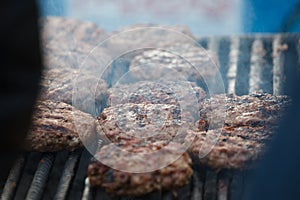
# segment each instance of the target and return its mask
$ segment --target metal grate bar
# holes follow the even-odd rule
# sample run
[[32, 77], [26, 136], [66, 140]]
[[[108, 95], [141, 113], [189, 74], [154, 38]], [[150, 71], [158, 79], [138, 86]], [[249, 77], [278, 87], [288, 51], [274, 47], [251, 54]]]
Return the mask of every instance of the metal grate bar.
[[87, 176], [87, 169], [91, 159], [91, 155], [88, 151], [84, 149], [81, 155], [78, 167], [77, 166], [76, 174], [73, 179], [72, 182], [70, 190], [68, 194], [68, 198], [66, 199], [74, 200], [72, 199], [82, 198], [85, 187], [86, 186], [84, 181]]
[[48, 177], [50, 171], [54, 160], [54, 156], [56, 156], [52, 153], [45, 153], [39, 163], [38, 167], [35, 174], [31, 185], [27, 194], [26, 199], [29, 200], [41, 199], [42, 197], [43, 191], [47, 181]]
[[228, 84], [228, 93], [235, 93], [235, 88], [237, 72], [238, 59], [239, 53], [239, 49], [240, 39], [236, 37], [232, 37], [234, 38], [231, 38], [230, 50], [229, 57], [229, 66], [227, 74]]
[[4, 188], [1, 197], [2, 200], [8, 200], [12, 199], [15, 193], [22, 171], [24, 167], [25, 160], [25, 156], [22, 155], [18, 157], [13, 167], [10, 172]]
[[33, 176], [36, 171], [38, 164], [38, 163], [42, 156], [42, 155], [43, 154], [34, 152], [34, 153], [27, 154], [26, 157], [25, 165], [20, 179], [15, 193], [15, 198], [13, 199], [25, 199], [28, 191], [33, 179]]
[[274, 40], [273, 43], [273, 94], [275, 95], [279, 95], [283, 94], [284, 89], [283, 87], [285, 78], [286, 78], [284, 74], [284, 64], [285, 60], [283, 52], [287, 47], [286, 45], [282, 44], [282, 39], [280, 35], [276, 35]]
[[84, 200], [90, 200], [92, 197], [92, 189], [91, 189], [88, 177], [85, 179], [85, 185], [82, 197], [81, 199]]
[[230, 180], [229, 180], [230, 178], [228, 174], [226, 173], [225, 175], [221, 175], [218, 180], [218, 184], [217, 189], [218, 191], [217, 200], [228, 200], [229, 186]]
[[61, 199], [62, 200], [66, 198], [68, 190], [69, 190], [70, 184], [75, 174], [76, 167], [77, 167], [81, 152], [80, 150], [76, 150], [76, 151], [70, 153], [67, 161], [64, 167], [64, 171], [62, 173], [60, 181], [58, 185], [58, 188], [55, 195], [54, 199], [59, 200]]
[[[224, 62], [221, 62], [220, 58], [224, 59], [220, 54], [222, 53], [221, 48], [221, 38], [219, 37], [209, 37], [208, 40], [208, 50], [209, 50], [214, 53], [218, 61], [214, 63], [217, 66], [215, 67], [219, 67], [219, 71], [222, 78], [223, 80], [224, 78]], [[214, 91], [217, 93], [222, 93], [225, 91], [220, 90], [218, 91]], [[227, 84], [227, 83], [228, 82], [224, 83], [225, 90]], [[214, 59], [216, 58], [211, 58], [212, 61], [216, 60]]]
[[252, 93], [261, 89], [262, 79], [263, 79], [262, 75], [262, 71], [266, 62], [264, 58], [266, 52], [264, 48], [262, 40], [260, 38], [256, 38], [252, 46], [251, 64], [250, 67], [249, 89], [249, 93]]

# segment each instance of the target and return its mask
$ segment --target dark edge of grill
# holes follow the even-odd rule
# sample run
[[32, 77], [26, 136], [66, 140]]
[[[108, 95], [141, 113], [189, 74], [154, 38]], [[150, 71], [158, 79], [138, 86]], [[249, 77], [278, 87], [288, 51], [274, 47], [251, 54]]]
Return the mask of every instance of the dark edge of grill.
[[[292, 82], [295, 77], [300, 77], [300, 40], [298, 34], [277, 34], [273, 35], [257, 34], [255, 35], [250, 35], [227, 37], [203, 37], [199, 39], [199, 44], [213, 51], [218, 55], [220, 62], [220, 72], [223, 78], [225, 89], [227, 93], [246, 94], [260, 90], [278, 95], [281, 94], [289, 94], [290, 90], [287, 85]], [[1, 199], [21, 199], [27, 195], [27, 199], [42, 199], [45, 187], [47, 190], [47, 179], [54, 164], [54, 160], [56, 153], [31, 153], [27, 156], [19, 157], [16, 162], [9, 175], [2, 193]], [[93, 199], [116, 200], [121, 198], [107, 196], [104, 190], [96, 190], [90, 187], [86, 175], [87, 166], [91, 156], [86, 150], [78, 150], [69, 154], [66, 160], [63, 168], [62, 175], [56, 190], [56, 199]], [[240, 172], [223, 172], [217, 173], [213, 171], [200, 171], [196, 168], [190, 184], [190, 199], [194, 200], [209, 199], [227, 200], [240, 199], [243, 193], [243, 185], [245, 185], [245, 174]], [[172, 192], [164, 192], [157, 194], [150, 194], [144, 197], [150, 199], [174, 199]], [[39, 164], [35, 162], [42, 154]], [[121, 199], [145, 199], [143, 198], [124, 198]], [[36, 169], [33, 178], [30, 174]], [[179, 197], [184, 200], [187, 197]]]

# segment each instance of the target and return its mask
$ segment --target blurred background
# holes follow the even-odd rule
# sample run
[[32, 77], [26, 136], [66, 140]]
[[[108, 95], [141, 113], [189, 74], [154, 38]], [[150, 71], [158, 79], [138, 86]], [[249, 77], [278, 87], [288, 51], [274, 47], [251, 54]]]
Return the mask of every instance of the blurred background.
[[184, 1], [178, 0], [121, 0], [84, 0], [39, 0], [42, 16], [64, 16], [93, 22], [108, 31], [118, 30], [122, 26], [141, 23], [148, 23], [172, 25], [185, 25], [189, 27], [195, 35], [227, 35], [258, 32], [268, 33], [281, 32], [300, 32], [300, 2], [297, 0], [246, 0], [188, 0]]

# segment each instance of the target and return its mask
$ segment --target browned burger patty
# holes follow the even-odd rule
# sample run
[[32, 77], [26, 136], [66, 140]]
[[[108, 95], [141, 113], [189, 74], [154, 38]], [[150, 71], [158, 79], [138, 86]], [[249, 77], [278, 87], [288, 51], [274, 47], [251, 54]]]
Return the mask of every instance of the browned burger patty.
[[203, 100], [206, 96], [205, 91], [192, 82], [187, 82], [177, 81], [179, 82], [171, 81], [163, 81], [159, 82], [149, 81], [141, 81], [131, 84], [119, 84], [109, 89], [109, 97], [108, 106], [119, 104], [130, 103], [139, 103], [162, 104], [185, 104], [186, 107], [191, 107], [193, 103], [198, 103]]
[[[183, 26], [165, 26], [150, 24], [138, 24], [122, 28], [119, 32], [113, 33], [109, 40], [105, 41], [105, 47], [109, 49], [112, 55], [117, 58], [117, 63], [129, 63], [125, 65], [123, 64], [116, 64], [113, 70], [114, 74], [111, 79], [112, 81], [112, 85], [122, 77], [128, 71], [130, 63], [135, 56], [139, 55], [143, 52], [149, 50], [149, 48], [160, 48], [176, 43], [184, 44], [186, 43], [190, 43], [194, 44], [196, 41], [191, 33], [187, 27]], [[143, 76], [141, 77], [137, 76], [134, 78], [141, 78], [138, 80], [148, 80]]]
[[187, 112], [181, 112], [180, 107], [172, 104], [152, 104], [144, 103], [140, 104], [129, 103], [125, 104], [119, 104], [112, 107], [105, 108], [98, 120], [99, 124], [97, 127], [98, 134], [105, 135], [111, 142], [120, 143], [125, 143], [131, 140], [136, 140], [140, 142], [164, 143], [168, 143], [174, 139], [179, 134], [185, 134], [185, 129], [192, 129], [195, 125], [193, 117]]
[[100, 42], [104, 40], [108, 37], [104, 30], [101, 29], [96, 25], [90, 22], [85, 22], [75, 19], [59, 17], [49, 16], [40, 19], [40, 25], [41, 29], [42, 37], [44, 41], [52, 41], [56, 40], [56, 41], [61, 43], [60, 46], [67, 43], [70, 45], [75, 42], [80, 41], [92, 44], [92, 45], [96, 45]]
[[203, 81], [203, 77], [208, 78], [212, 78], [216, 75], [218, 68], [219, 64], [218, 59], [213, 53], [197, 46], [193, 44], [176, 43], [167, 45], [160, 48], [162, 49], [154, 49], [146, 50], [141, 53], [132, 59], [130, 65], [129, 70], [131, 70], [134, 78], [138, 80], [149, 80], [156, 79], [159, 77], [169, 76], [170, 79], [173, 76], [179, 78], [177, 79], [192, 81], [196, 82]]
[[[72, 101], [74, 85], [76, 83], [78, 87], [84, 88], [79, 90], [76, 94], [77, 108], [86, 112], [90, 112], [89, 107], [91, 104], [96, 103], [96, 107], [103, 107], [108, 96], [107, 87], [105, 81], [90, 74], [86, 72], [80, 71], [74, 69], [62, 68], [55, 69], [45, 70], [42, 78], [41, 85], [41, 89], [40, 100], [50, 100], [54, 101], [63, 102], [72, 105]], [[96, 81], [97, 85], [96, 91], [93, 91], [92, 86]]]
[[[232, 94], [226, 95], [213, 95], [209, 98], [201, 101], [199, 110], [200, 112], [200, 118], [199, 123], [200, 129], [204, 130], [208, 129], [209, 125], [213, 122], [218, 124], [219, 126], [214, 128], [222, 127], [224, 125], [232, 127], [245, 126], [257, 127], [267, 125], [276, 125], [285, 113], [287, 107], [291, 101], [289, 97], [285, 96], [275, 96], [270, 94], [264, 93], [255, 93], [250, 95], [238, 96]], [[225, 116], [217, 119], [215, 116], [219, 116], [221, 115]], [[219, 124], [217, 120], [221, 120]]]
[[[107, 66], [101, 60], [110, 60], [110, 50], [96, 46], [108, 37], [108, 35], [94, 24], [89, 22], [82, 22], [78, 20], [59, 17], [47, 17], [40, 20], [43, 51], [44, 64], [46, 69], [69, 68], [78, 70], [79, 69], [83, 69], [89, 73], [98, 75], [100, 79], [100, 71]], [[110, 76], [111, 71], [104, 73], [103, 77]]]
[[46, 69], [61, 68], [83, 69], [88, 72], [94, 74], [100, 74], [99, 72], [105, 67], [101, 60], [111, 60], [110, 56], [110, 52], [106, 49], [100, 47], [96, 48], [89, 44], [79, 41], [72, 45], [61, 46], [60, 42], [55, 41], [48, 44], [43, 44], [44, 64]]
[[[151, 147], [133, 147], [129, 145], [121, 147], [124, 150], [131, 150], [131, 152], [141, 153], [145, 153], [145, 157], [141, 157], [144, 159], [132, 159], [135, 155], [125, 153], [121, 154], [122, 151], [116, 146], [112, 144], [105, 146], [97, 153], [96, 158], [102, 162], [95, 161], [90, 164], [88, 168], [88, 175], [91, 186], [104, 188], [107, 192], [113, 195], [124, 196], [140, 196], [151, 192], [165, 190], [173, 190], [182, 187], [188, 183], [192, 174], [191, 164], [191, 160], [187, 153], [185, 153], [181, 156], [176, 153], [181, 146], [173, 143], [165, 147], [160, 154], [149, 156], [147, 154]], [[147, 163], [147, 165], [153, 165], [157, 164], [157, 161], [161, 159], [168, 159], [173, 156], [177, 157], [179, 156], [179, 158], [170, 164], [162, 168], [153, 171], [141, 173], [132, 173], [121, 171], [119, 171], [125, 168], [130, 167], [138, 171]], [[104, 163], [108, 163], [106, 164], [114, 163], [119, 170], [114, 169], [103, 164]]]
[[[65, 103], [61, 102], [48, 101], [38, 101], [34, 112], [32, 125], [30, 130], [26, 138], [25, 149], [29, 151], [50, 152], [58, 151], [63, 150], [73, 150], [83, 146], [80, 137], [86, 141], [91, 141], [93, 136], [96, 132], [95, 123], [95, 119], [91, 115], [84, 113]], [[79, 129], [85, 131], [83, 132], [77, 133], [74, 120], [75, 115], [79, 121], [81, 120], [80, 126], [84, 126]]]
[[[240, 169], [250, 162], [258, 158], [265, 151], [265, 141], [270, 140], [274, 131], [275, 131], [279, 121], [284, 115], [287, 108], [291, 101], [289, 97], [285, 96], [275, 96], [270, 94], [260, 93], [256, 93], [242, 96], [230, 95], [213, 95], [208, 99], [206, 99], [200, 103], [200, 115], [199, 126], [201, 131], [196, 132], [190, 131], [187, 135], [191, 134], [191, 136], [196, 137], [189, 150], [192, 154], [194, 158], [197, 158], [201, 147], [208, 144], [208, 138], [218, 138], [217, 144], [213, 147], [211, 152], [205, 157], [198, 160], [201, 165], [207, 166], [218, 170], [225, 169]], [[224, 113], [224, 117], [217, 118]], [[207, 132], [203, 131], [209, 129]]]
[[[44, 54], [44, 63], [47, 68], [73, 68], [78, 69], [86, 57], [95, 46], [101, 41], [107, 38], [107, 34], [102, 30], [98, 28], [95, 24], [88, 22], [82, 22], [78, 20], [66, 18], [58, 17], [48, 17], [40, 19], [42, 41]], [[89, 59], [87, 65], [93, 65], [95, 69], [96, 62]], [[104, 56], [108, 54], [102, 49], [99, 54]], [[93, 67], [89, 66], [90, 71]]]
[[[263, 126], [259, 127], [243, 126], [239, 127], [227, 127], [227, 126], [222, 129], [209, 130], [208, 132], [196, 132], [190, 131], [189, 133], [194, 136], [196, 135], [194, 141], [190, 147], [189, 152], [197, 164], [218, 170], [227, 169], [242, 169], [243, 167], [250, 166], [245, 164], [251, 164], [251, 161], [253, 161], [260, 157], [263, 153], [265, 149], [265, 142], [271, 139], [272, 134], [276, 128], [272, 127]], [[210, 153], [203, 158], [199, 159], [199, 153], [201, 148], [205, 144], [207, 144], [207, 137], [218, 138], [217, 143], [213, 147]]]

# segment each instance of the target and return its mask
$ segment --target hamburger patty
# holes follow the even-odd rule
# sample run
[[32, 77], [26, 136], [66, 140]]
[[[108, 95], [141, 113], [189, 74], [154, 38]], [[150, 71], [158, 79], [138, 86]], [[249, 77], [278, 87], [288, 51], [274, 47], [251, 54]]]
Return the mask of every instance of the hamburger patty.
[[150, 80], [168, 76], [170, 78], [175, 77], [178, 79], [191, 81], [199, 83], [199, 82], [203, 81], [203, 77], [208, 78], [214, 78], [217, 72], [219, 66], [219, 62], [217, 57], [211, 51], [207, 51], [194, 44], [174, 43], [176, 44], [169, 44], [161, 47], [161, 49], [151, 49], [145, 50], [131, 60], [131, 63], [129, 69], [132, 73], [133, 78], [137, 80]]
[[[258, 158], [265, 151], [265, 142], [271, 139], [277, 127], [280, 120], [284, 115], [291, 101], [290, 97], [284, 96], [275, 96], [270, 94], [260, 93], [253, 93], [253, 94], [241, 96], [231, 95], [213, 95], [208, 99], [206, 99], [200, 103], [200, 114], [199, 127], [200, 131], [189, 131], [187, 135], [192, 137], [191, 140], [195, 139], [190, 148], [189, 151], [200, 165], [206, 166], [217, 169], [239, 169], [243, 167], [248, 163]], [[203, 145], [207, 145], [213, 139], [218, 139], [217, 143], [206, 157], [199, 159], [198, 155], [200, 150]]]
[[[65, 103], [61, 102], [56, 102], [47, 100], [45, 101], [38, 101], [34, 112], [32, 125], [28, 134], [25, 141], [25, 149], [29, 151], [50, 152], [65, 150], [69, 150], [71, 151], [75, 149], [83, 146], [80, 137], [85, 141], [92, 141], [93, 135], [96, 133], [95, 120], [90, 114], [84, 113]], [[74, 117], [81, 121], [80, 126], [84, 126], [78, 129], [85, 130], [78, 135], [74, 121]]]
[[86, 22], [75, 19], [59, 17], [49, 16], [40, 19], [40, 24], [42, 36], [42, 40], [50, 42], [51, 41], [56, 41], [62, 45], [67, 44], [71, 45], [75, 42], [80, 41], [94, 45], [96, 45], [100, 42], [104, 40], [108, 37], [104, 30], [100, 29], [97, 25], [90, 22]]
[[[122, 29], [114, 35], [113, 35], [106, 41], [104, 46], [109, 49], [113, 57], [117, 58], [115, 64], [113, 71], [113, 75], [111, 77], [111, 82], [113, 86], [128, 70], [132, 70], [132, 62], [139, 59], [138, 55], [143, 55], [143, 52], [148, 51], [151, 49], [164, 48], [168, 48], [175, 43], [183, 45], [188, 43], [195, 46], [197, 42], [187, 27], [183, 26], [162, 26], [150, 24], [139, 24], [126, 27]], [[131, 76], [131, 79], [135, 78], [140, 81], [149, 80], [156, 76], [156, 74], [162, 74], [157, 71], [149, 73], [145, 72], [139, 72], [140, 68], [139, 71], [133, 74], [135, 76]], [[155, 60], [152, 65], [158, 64], [162, 64], [164, 62]], [[188, 47], [182, 51], [191, 53], [190, 47]], [[159, 66], [155, 66], [157, 70]], [[185, 76], [183, 80], [187, 80]]]
[[200, 115], [199, 122], [199, 126], [201, 130], [207, 130], [211, 126], [210, 128], [219, 128], [223, 127], [223, 125], [232, 127], [247, 126], [255, 127], [267, 125], [277, 125], [278, 121], [282, 118], [288, 105], [290, 105], [291, 99], [286, 96], [275, 96], [270, 94], [264, 93], [255, 93], [249, 95], [237, 96], [232, 94], [224, 95], [213, 95], [209, 98], [204, 100], [199, 103], [199, 109]]
[[[105, 32], [94, 24], [89, 22], [83, 22], [78, 20], [59, 17], [48, 17], [40, 19], [40, 21], [43, 50], [44, 64], [46, 69], [73, 69], [86, 71], [87, 73], [99, 75], [100, 79], [100, 72], [104, 67], [105, 63], [101, 63], [103, 59], [106, 60], [110, 60], [110, 51], [107, 49], [99, 47], [95, 48], [98, 44], [107, 38], [108, 36]], [[109, 71], [104, 73], [105, 80], [109, 78], [111, 71], [110, 69]]]
[[174, 104], [178, 105], [183, 103], [185, 107], [191, 107], [203, 100], [206, 96], [205, 91], [192, 82], [182, 81], [163, 81], [159, 82], [145, 81], [141, 81], [131, 84], [119, 84], [109, 89], [109, 97], [108, 106], [112, 106], [117, 104], [132, 103], [139, 103], [162, 104]]
[[[40, 100], [49, 100], [63, 102], [72, 105], [73, 92], [75, 81], [77, 81], [77, 87], [81, 89], [75, 90], [76, 94], [76, 108], [86, 112], [93, 113], [90, 109], [90, 104], [96, 103], [96, 107], [100, 110], [104, 107], [108, 94], [107, 90], [107, 86], [104, 80], [98, 79], [93, 75], [87, 72], [64, 68], [57, 68], [44, 71], [41, 83], [41, 89]], [[93, 84], [97, 83], [96, 91], [93, 91]]]
[[[177, 152], [181, 146], [175, 143], [172, 143], [165, 147], [161, 146], [162, 149], [159, 154], [151, 155], [147, 155], [152, 146], [140, 147], [134, 147], [128, 144], [120, 146], [116, 146], [112, 144], [103, 147], [96, 155], [96, 159], [98, 159], [102, 162], [94, 161], [88, 166], [88, 175], [91, 186], [104, 188], [110, 194], [121, 196], [140, 196], [151, 192], [165, 190], [173, 190], [186, 185], [189, 181], [192, 174], [191, 163], [191, 159], [186, 152], [182, 155]], [[124, 171], [120, 171], [129, 168], [137, 171], [144, 170], [145, 165], [151, 168], [149, 165], [155, 165], [156, 170], [148, 172], [138, 173], [131, 173]], [[157, 164], [161, 160], [166, 159], [172, 162], [161, 169]], [[108, 167], [113, 163], [115, 169]], [[140, 159], [135, 159], [138, 157], [135, 153], [139, 153]], [[126, 152], [129, 150], [132, 154]], [[108, 166], [103, 164], [104, 163], [108, 164]]]
[[[253, 127], [249, 126], [231, 127], [226, 126], [223, 128], [206, 131], [199, 132], [189, 131], [190, 135], [194, 140], [188, 151], [191, 155], [195, 162], [201, 166], [204, 166], [218, 170], [225, 169], [240, 169], [246, 166], [251, 166], [245, 164], [249, 164], [261, 156], [265, 150], [265, 142], [269, 141], [272, 137], [272, 133], [275, 131], [275, 127], [266, 127], [268, 126]], [[216, 144], [212, 148], [212, 149], [205, 157], [200, 159], [198, 155], [202, 146], [207, 144], [207, 137], [218, 139]]]
[[185, 129], [191, 129], [195, 126], [193, 117], [191, 116], [189, 112], [182, 112], [178, 106], [170, 104], [150, 104], [144, 103], [140, 104], [129, 103], [125, 104], [119, 104], [112, 107], [105, 108], [98, 119], [99, 125], [97, 126], [97, 130], [100, 135], [105, 135], [111, 142], [120, 143], [125, 143], [131, 140], [136, 140], [140, 142], [142, 141], [146, 143], [150, 142], [157, 143], [168, 143], [173, 140], [178, 135], [185, 134]]

